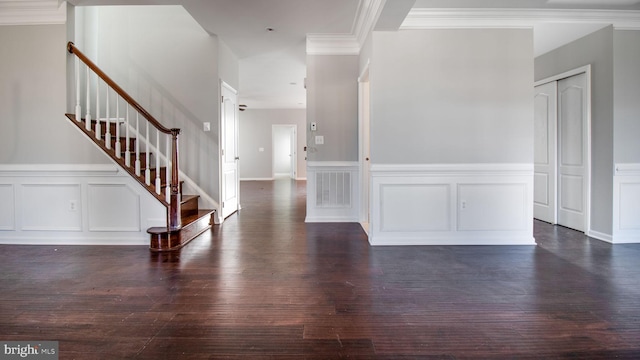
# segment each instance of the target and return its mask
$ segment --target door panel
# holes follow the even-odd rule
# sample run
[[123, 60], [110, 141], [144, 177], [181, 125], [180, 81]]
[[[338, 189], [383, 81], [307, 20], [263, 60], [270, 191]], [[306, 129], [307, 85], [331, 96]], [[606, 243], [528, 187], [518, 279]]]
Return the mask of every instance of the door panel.
[[586, 155], [587, 133], [587, 97], [586, 74], [583, 73], [558, 81], [558, 117], [559, 159], [558, 169], [559, 177], [558, 190], [560, 202], [558, 208], [558, 224], [582, 231], [585, 231], [585, 212], [587, 181], [586, 165], [587, 159]]
[[557, 149], [556, 142], [557, 114], [557, 84], [555, 81], [535, 87], [534, 98], [534, 218], [554, 224], [556, 224], [556, 157]]
[[237, 153], [238, 149], [237, 142], [238, 137], [237, 104], [237, 95], [234, 90], [223, 84], [221, 88], [222, 96], [221, 130], [222, 138], [221, 144], [223, 144], [222, 153], [222, 174], [221, 179], [222, 217], [225, 218], [237, 211], [239, 206], [238, 201], [239, 178], [238, 173], [238, 158]]

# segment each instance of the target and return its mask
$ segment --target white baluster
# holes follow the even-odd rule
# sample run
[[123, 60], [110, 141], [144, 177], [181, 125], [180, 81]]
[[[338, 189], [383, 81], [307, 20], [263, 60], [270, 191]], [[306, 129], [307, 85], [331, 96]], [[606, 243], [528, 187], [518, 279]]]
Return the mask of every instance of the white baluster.
[[90, 125], [91, 123], [90, 102], [90, 70], [88, 66], [86, 68], [86, 109], [85, 124], [85, 128], [87, 131], [91, 129]]
[[126, 106], [125, 125], [125, 157], [125, 164], [127, 167], [131, 167], [131, 156], [129, 128], [129, 107], [128, 102]]
[[160, 151], [161, 147], [160, 142], [160, 132], [157, 128], [156, 131], [156, 141], [157, 153], [155, 157], [156, 163], [155, 167], [156, 169], [156, 173], [155, 184], [156, 192], [157, 194], [161, 194], [161, 188], [160, 167]]
[[150, 157], [149, 145], [150, 141], [149, 132], [149, 121], [146, 121], [146, 132], [145, 141], [146, 145], [145, 148], [145, 184], [149, 185], [151, 184], [150, 177], [150, 160], [149, 155]]
[[111, 149], [111, 142], [110, 121], [110, 98], [109, 96], [110, 92], [110, 88], [107, 83], [106, 92], [106, 121], [105, 140], [105, 144], [107, 149]]
[[115, 144], [116, 150], [115, 148], [116, 156], [117, 158], [121, 158], [121, 151], [120, 130], [120, 111], [119, 109], [120, 97], [121, 96], [117, 95], [116, 100], [116, 133], [115, 135], [116, 139]]
[[76, 87], [76, 100], [75, 113], [76, 121], [80, 122], [81, 120], [81, 111], [80, 98], [81, 96], [80, 91], [81, 93], [80, 86], [81, 81], [80, 78], [80, 61], [76, 56], [75, 61], [75, 65]]
[[168, 203], [170, 203], [170, 195], [171, 191], [170, 186], [170, 172], [171, 164], [170, 166], [171, 146], [171, 135], [167, 133], [166, 138], [166, 156], [165, 183], [165, 198]]
[[100, 83], [100, 79], [97, 75], [96, 84], [97, 84], [96, 91], [96, 117], [95, 134], [95, 138], [99, 140], [101, 139], [101, 133], [100, 112], [100, 100], [99, 93]]
[[135, 174], [140, 177], [141, 172], [140, 155], [139, 142], [140, 144], [139, 114], [136, 110], [136, 134], [137, 134], [135, 150]]

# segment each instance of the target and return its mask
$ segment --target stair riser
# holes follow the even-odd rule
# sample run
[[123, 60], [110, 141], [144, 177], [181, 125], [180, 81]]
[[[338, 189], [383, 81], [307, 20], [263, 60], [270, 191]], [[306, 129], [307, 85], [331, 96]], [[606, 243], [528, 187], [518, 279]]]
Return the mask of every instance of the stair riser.
[[150, 249], [152, 251], [171, 251], [179, 249], [198, 236], [211, 228], [213, 223], [213, 212], [211, 215], [202, 218], [184, 227], [178, 232], [155, 234], [151, 234]]
[[181, 203], [181, 215], [182, 217], [191, 216], [189, 215], [197, 214], [198, 210], [198, 197], [195, 197]]

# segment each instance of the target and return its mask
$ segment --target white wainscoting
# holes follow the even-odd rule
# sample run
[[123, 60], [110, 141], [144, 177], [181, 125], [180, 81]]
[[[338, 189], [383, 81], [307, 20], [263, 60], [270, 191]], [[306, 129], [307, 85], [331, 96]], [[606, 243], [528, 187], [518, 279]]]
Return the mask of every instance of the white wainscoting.
[[640, 243], [640, 163], [634, 163], [630, 164], [616, 164], [615, 168], [614, 179], [613, 228], [612, 243]]
[[359, 201], [358, 195], [359, 181], [359, 166], [357, 162], [307, 162], [307, 207], [306, 222], [358, 222], [358, 207]]
[[450, 164], [428, 165], [391, 165], [371, 164], [371, 218], [369, 240], [372, 245], [535, 245], [533, 234], [533, 164]]
[[115, 165], [0, 165], [0, 244], [94, 245], [149, 245], [149, 238], [146, 229], [155, 226], [166, 226], [166, 208], [131, 177]]

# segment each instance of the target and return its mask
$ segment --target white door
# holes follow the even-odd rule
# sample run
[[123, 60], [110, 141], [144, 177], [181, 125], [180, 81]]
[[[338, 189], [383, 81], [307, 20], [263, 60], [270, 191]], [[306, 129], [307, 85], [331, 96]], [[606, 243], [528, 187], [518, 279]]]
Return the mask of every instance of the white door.
[[295, 180], [297, 177], [297, 126], [293, 125], [290, 129], [290, 159], [291, 163], [290, 170], [290, 177]]
[[272, 147], [273, 151], [272, 164], [272, 173], [274, 177], [280, 177], [285, 175], [290, 178], [295, 179], [297, 175], [297, 152], [296, 148], [297, 144], [296, 137], [297, 136], [296, 125], [272, 125]]
[[588, 140], [587, 113], [588, 95], [586, 74], [582, 73], [558, 81], [558, 219], [558, 224], [585, 232], [587, 197], [588, 177]]
[[360, 162], [361, 172], [361, 208], [360, 221], [365, 232], [369, 233], [370, 221], [370, 88], [369, 71], [367, 67], [359, 79], [359, 110], [361, 150]]
[[238, 145], [238, 111], [237, 92], [227, 84], [223, 82], [221, 86], [222, 101], [221, 112], [221, 127], [220, 131], [221, 137], [221, 171], [222, 175], [220, 180], [221, 184], [221, 197], [222, 217], [225, 218], [237, 211], [239, 207], [239, 188]]
[[553, 81], [535, 87], [534, 98], [534, 218], [554, 224], [556, 223], [556, 179], [557, 137], [556, 133], [557, 125], [557, 82]]

